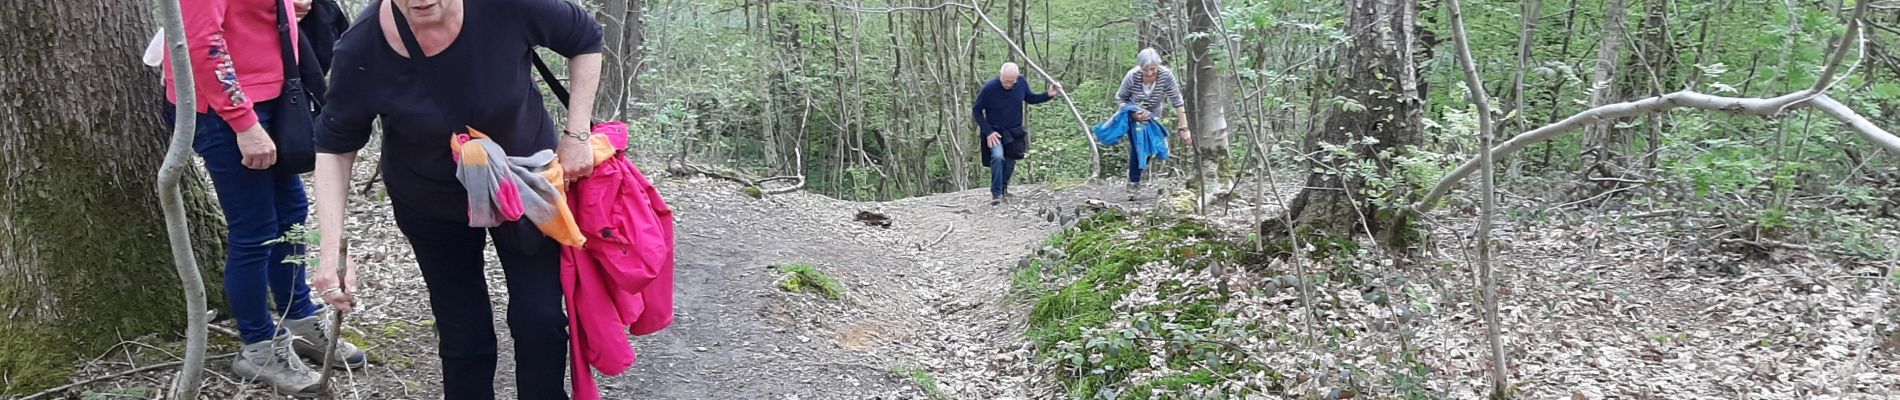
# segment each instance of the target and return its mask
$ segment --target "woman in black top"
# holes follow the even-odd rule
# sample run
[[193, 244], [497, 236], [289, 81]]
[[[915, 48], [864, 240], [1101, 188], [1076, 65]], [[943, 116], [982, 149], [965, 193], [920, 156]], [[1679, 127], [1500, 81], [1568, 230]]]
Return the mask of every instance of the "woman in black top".
[[[456, 179], [450, 137], [464, 125], [489, 135], [510, 155], [523, 156], [554, 148], [569, 180], [586, 175], [592, 168], [587, 142], [593, 102], [601, 64], [602, 32], [596, 20], [580, 6], [561, 0], [387, 0], [366, 8], [336, 45], [327, 105], [317, 123], [316, 201], [321, 233], [321, 259], [311, 286], [338, 310], [350, 310], [356, 277], [335, 278], [343, 236], [344, 211], [354, 155], [370, 138], [371, 120], [380, 119], [383, 127], [382, 168], [397, 224], [410, 243], [426, 283], [440, 341], [444, 392], [448, 399], [492, 398], [497, 349], [484, 268], [485, 238], [493, 236], [509, 290], [507, 321], [515, 346], [518, 399], [565, 399], [564, 378], [568, 346], [559, 272], [559, 245], [523, 220], [491, 229], [469, 228], [466, 191]], [[557, 129], [529, 72], [533, 48], [545, 47], [568, 58], [573, 91], [564, 129]], [[405, 19], [426, 56], [418, 67], [396, 27]]]

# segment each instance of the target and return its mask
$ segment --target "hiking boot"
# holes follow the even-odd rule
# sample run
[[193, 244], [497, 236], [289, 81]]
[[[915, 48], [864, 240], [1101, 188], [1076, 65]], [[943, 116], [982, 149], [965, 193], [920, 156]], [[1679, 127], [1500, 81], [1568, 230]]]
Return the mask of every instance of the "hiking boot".
[[990, 204], [992, 206], [997, 206], [1003, 203], [1003, 196], [999, 195], [993, 195]]
[[1128, 196], [1130, 201], [1138, 200], [1140, 191], [1140, 182], [1130, 182], [1127, 187]]
[[304, 364], [293, 352], [289, 335], [281, 335], [272, 340], [244, 345], [233, 362], [232, 371], [242, 379], [259, 381], [269, 386], [278, 394], [302, 398], [315, 397], [322, 389], [321, 375]]
[[[325, 349], [329, 346], [331, 335], [336, 332], [332, 319], [326, 317], [331, 311], [326, 307], [324, 310], [306, 318], [284, 320], [283, 327], [293, 336], [292, 346], [296, 354], [313, 360], [311, 366], [322, 369]], [[346, 340], [338, 340], [331, 365], [336, 368], [350, 369], [361, 368], [366, 364], [366, 352]]]

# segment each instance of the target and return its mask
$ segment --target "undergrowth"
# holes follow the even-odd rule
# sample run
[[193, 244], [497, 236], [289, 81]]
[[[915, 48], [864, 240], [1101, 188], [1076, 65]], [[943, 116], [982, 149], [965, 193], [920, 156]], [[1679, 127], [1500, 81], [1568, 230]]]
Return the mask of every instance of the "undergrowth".
[[[1271, 368], [1251, 360], [1249, 355], [1221, 339], [1236, 333], [1235, 318], [1222, 308], [1228, 298], [1224, 288], [1174, 283], [1161, 285], [1154, 301], [1124, 301], [1143, 284], [1136, 276], [1145, 269], [1160, 268], [1179, 273], [1199, 273], [1245, 257], [1238, 242], [1199, 222], [1185, 219], [1107, 212], [1084, 219], [1072, 229], [1050, 240], [1041, 256], [1012, 275], [1012, 294], [1033, 303], [1027, 335], [1042, 360], [1057, 366], [1056, 380], [1075, 398], [1140, 399], [1179, 396], [1193, 388], [1204, 390], [1220, 385], [1234, 374], [1272, 373]], [[1270, 390], [1262, 386], [1249, 390]]]

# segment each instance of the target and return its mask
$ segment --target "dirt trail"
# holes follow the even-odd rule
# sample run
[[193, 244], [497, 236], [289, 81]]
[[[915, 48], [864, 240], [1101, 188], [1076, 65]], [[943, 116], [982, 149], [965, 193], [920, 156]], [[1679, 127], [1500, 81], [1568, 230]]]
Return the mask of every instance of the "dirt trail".
[[[1070, 209], [1105, 188], [1081, 187], [1056, 192], [1039, 186], [1019, 187], [1013, 203], [991, 207], [985, 190], [977, 190], [881, 203], [847, 202], [804, 193], [755, 200], [740, 194], [739, 188], [695, 180], [659, 184], [678, 210], [679, 321], [665, 332], [634, 340], [642, 358], [624, 378], [609, 378], [607, 392], [612, 398], [924, 398], [916, 380], [893, 371], [925, 370], [948, 396], [959, 398], [1026, 398], [1037, 388], [1019, 372], [1027, 357], [1017, 329], [1024, 310], [1006, 299], [1010, 270], [1060, 227], [1046, 216], [1049, 209]], [[775, 285], [784, 277], [771, 266], [806, 262], [839, 280], [848, 290], [843, 302], [781, 291]], [[871, 227], [853, 220], [858, 211], [872, 211], [891, 217], [890, 228]]]

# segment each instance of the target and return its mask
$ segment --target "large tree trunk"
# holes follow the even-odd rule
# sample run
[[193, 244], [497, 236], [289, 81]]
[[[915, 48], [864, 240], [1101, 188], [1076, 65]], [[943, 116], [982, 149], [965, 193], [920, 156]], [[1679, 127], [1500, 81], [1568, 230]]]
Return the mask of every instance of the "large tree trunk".
[[[151, 3], [79, 0], [54, 2], [0, 1], [0, 24], [9, 31], [0, 40], [0, 102], [7, 110], [0, 122], [0, 317], [0, 397], [23, 394], [64, 382], [76, 360], [94, 356], [117, 341], [154, 333], [170, 338], [184, 328], [184, 303], [155, 194], [155, 177], [168, 144], [168, 125], [160, 117], [166, 106], [158, 72], [137, 61], [151, 33]], [[184, 191], [199, 263], [210, 277], [208, 297], [216, 304], [223, 296], [215, 272], [223, 257], [220, 239], [225, 236], [202, 180], [189, 178]], [[57, 58], [43, 51], [50, 43], [61, 49]]]
[[639, 83], [639, 76], [645, 68], [645, 26], [643, 17], [647, 0], [604, 0], [597, 19], [604, 25], [604, 49], [605, 56], [596, 105], [595, 115], [603, 119], [634, 119], [640, 117], [641, 110], [632, 106], [643, 100], [646, 95]]
[[[1305, 236], [1323, 237], [1335, 242], [1370, 232], [1382, 246], [1396, 250], [1409, 245], [1410, 213], [1404, 210], [1419, 183], [1404, 181], [1392, 159], [1420, 140], [1421, 103], [1414, 51], [1418, 5], [1414, 0], [1347, 0], [1347, 32], [1355, 33], [1339, 58], [1345, 75], [1338, 80], [1343, 87], [1337, 92], [1352, 104], [1334, 104], [1323, 125], [1306, 139], [1306, 152], [1317, 155], [1308, 165], [1316, 172], [1309, 174], [1302, 191], [1290, 206], [1295, 226], [1290, 231]], [[1399, 188], [1368, 188], [1365, 174], [1375, 174], [1398, 181]], [[1268, 238], [1289, 233], [1272, 218], [1263, 227]], [[1375, 171], [1350, 172], [1359, 160], [1371, 160]], [[1347, 155], [1321, 150], [1329, 145], [1351, 149]], [[1374, 196], [1388, 197], [1399, 192], [1403, 198], [1384, 198], [1385, 208], [1370, 200]]]
[[1219, 180], [1227, 176], [1228, 140], [1226, 114], [1225, 84], [1216, 71], [1217, 63], [1210, 52], [1211, 45], [1219, 35], [1213, 24], [1220, 23], [1214, 17], [1220, 15], [1219, 0], [1186, 0], [1189, 14], [1189, 61], [1191, 80], [1187, 102], [1190, 121], [1186, 121], [1193, 138], [1197, 163], [1196, 170], [1201, 178], [1192, 184], [1201, 185], [1203, 194], [1224, 189]]

